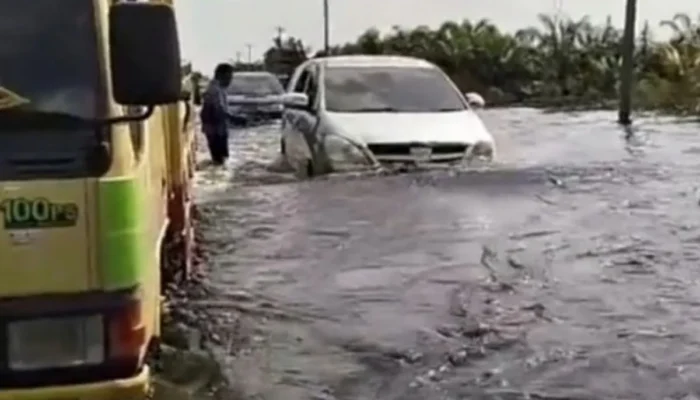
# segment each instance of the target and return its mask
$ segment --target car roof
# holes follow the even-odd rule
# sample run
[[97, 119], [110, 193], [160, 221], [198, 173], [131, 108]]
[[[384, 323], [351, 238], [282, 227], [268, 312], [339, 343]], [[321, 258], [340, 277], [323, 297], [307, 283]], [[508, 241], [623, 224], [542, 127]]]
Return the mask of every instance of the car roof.
[[384, 55], [345, 55], [343, 56], [333, 56], [320, 58], [313, 60], [322, 63], [328, 68], [339, 67], [395, 67], [420, 68], [437, 69], [435, 65], [425, 60], [417, 58], [404, 56]]

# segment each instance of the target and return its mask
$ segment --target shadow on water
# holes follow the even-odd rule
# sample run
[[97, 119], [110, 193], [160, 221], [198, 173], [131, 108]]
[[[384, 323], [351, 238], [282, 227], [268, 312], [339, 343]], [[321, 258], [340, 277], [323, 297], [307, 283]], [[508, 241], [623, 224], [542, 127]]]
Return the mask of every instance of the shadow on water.
[[[217, 295], [207, 303], [212, 312], [251, 321], [251, 339], [224, 357], [228, 374], [242, 393], [267, 399], [642, 399], [685, 398], [700, 388], [698, 325], [693, 310], [700, 301], [697, 285], [700, 236], [699, 222], [690, 217], [697, 206], [696, 184], [700, 147], [696, 126], [664, 118], [648, 118], [640, 121], [633, 136], [617, 129], [609, 112], [551, 114], [525, 109], [483, 111], [484, 121], [498, 138], [500, 164], [483, 171], [429, 171], [394, 176], [340, 177], [301, 182], [266, 168], [276, 157], [279, 138], [274, 129], [237, 132], [231, 141], [235, 159], [215, 179], [201, 178], [205, 244], [211, 255], [209, 278]], [[226, 182], [214, 190], [216, 180]]]

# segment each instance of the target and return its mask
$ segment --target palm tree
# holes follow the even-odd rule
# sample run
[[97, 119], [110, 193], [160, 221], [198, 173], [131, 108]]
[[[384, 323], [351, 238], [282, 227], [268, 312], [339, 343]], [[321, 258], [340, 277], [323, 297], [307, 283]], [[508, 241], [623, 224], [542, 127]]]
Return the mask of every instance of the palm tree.
[[676, 13], [671, 20], [666, 20], [661, 22], [661, 26], [669, 28], [673, 31], [673, 37], [671, 41], [672, 44], [697, 44], [700, 39], [700, 15], [697, 21], [694, 21], [688, 14], [680, 13]]
[[[540, 25], [522, 29], [512, 34], [502, 31], [488, 20], [447, 21], [435, 29], [425, 26], [411, 28], [395, 26], [386, 35], [376, 29], [370, 29], [361, 34], [355, 41], [330, 47], [328, 51], [321, 51], [316, 55], [341, 54], [402, 54], [426, 59], [441, 67], [464, 92], [474, 90], [484, 93], [488, 101], [549, 99], [549, 103], [561, 103], [561, 98], [598, 100], [616, 98], [620, 79], [622, 33], [609, 18], [596, 25], [587, 17], [575, 19], [564, 16], [543, 14], [538, 16]], [[672, 19], [663, 22], [661, 26], [672, 29], [673, 37], [668, 43], [655, 43], [648, 23], [636, 39], [638, 50], [634, 54], [635, 69], [642, 78], [638, 88], [646, 93], [637, 97], [654, 106], [676, 104], [669, 93], [678, 93], [693, 98], [679, 107], [686, 109], [697, 103], [700, 96], [698, 85], [700, 69], [700, 18], [694, 20], [685, 14], [677, 14]], [[289, 70], [307, 58], [309, 51], [299, 39], [275, 39], [265, 58], [266, 65], [276, 71], [280, 68]]]

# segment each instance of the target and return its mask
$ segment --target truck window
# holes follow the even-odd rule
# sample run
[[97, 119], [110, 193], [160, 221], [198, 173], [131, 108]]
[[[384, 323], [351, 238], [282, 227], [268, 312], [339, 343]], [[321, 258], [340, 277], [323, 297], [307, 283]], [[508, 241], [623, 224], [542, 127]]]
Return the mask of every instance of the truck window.
[[[23, 107], [39, 111], [66, 113], [89, 118], [103, 116], [105, 97], [100, 63], [96, 20], [92, 0], [74, 0], [57, 2], [53, 0], [34, 0], [28, 1], [0, 0], [0, 69], [0, 88], [20, 96], [29, 102]], [[4, 129], [0, 133], [0, 179], [36, 179], [86, 176], [94, 173], [95, 162], [95, 157], [88, 153], [99, 147], [98, 136], [94, 130], [78, 128], [37, 129], [29, 128]], [[0, 114], [4, 111], [0, 104]]]

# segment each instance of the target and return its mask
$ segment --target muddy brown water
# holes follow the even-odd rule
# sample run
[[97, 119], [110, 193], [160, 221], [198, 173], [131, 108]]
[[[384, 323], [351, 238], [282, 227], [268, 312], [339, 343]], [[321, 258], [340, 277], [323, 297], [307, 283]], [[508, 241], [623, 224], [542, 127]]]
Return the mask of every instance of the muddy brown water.
[[[609, 112], [562, 114], [525, 109], [484, 110], [484, 121], [497, 138], [501, 162], [482, 171], [435, 170], [388, 176], [338, 176], [303, 182], [269, 168], [277, 156], [279, 137], [275, 126], [235, 131], [230, 144], [235, 158], [225, 170], [204, 169], [199, 175], [199, 203], [207, 223], [201, 228], [210, 257], [207, 275], [216, 293], [207, 305], [215, 315], [247, 319], [252, 323], [245, 346], [221, 346], [225, 372], [244, 397], [258, 399], [412, 400], [417, 399], [690, 399], [700, 394], [700, 225], [697, 188], [700, 169], [700, 131], [697, 124], [666, 118], [638, 119], [635, 135], [626, 139]], [[222, 321], [222, 329], [239, 329], [238, 324]]]

